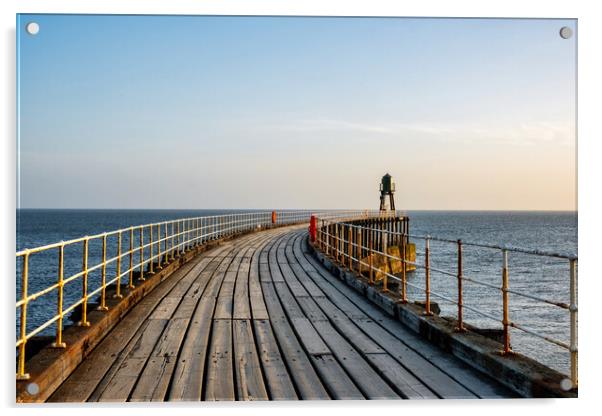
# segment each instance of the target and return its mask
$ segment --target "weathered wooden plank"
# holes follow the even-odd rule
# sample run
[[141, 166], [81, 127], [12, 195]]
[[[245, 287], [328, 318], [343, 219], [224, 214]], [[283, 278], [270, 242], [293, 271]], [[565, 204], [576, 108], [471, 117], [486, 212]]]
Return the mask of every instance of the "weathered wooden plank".
[[248, 266], [244, 268], [242, 262], [238, 271], [234, 291], [233, 312], [232, 319], [243, 319], [247, 320], [252, 318], [249, 295], [249, 271]]
[[403, 398], [412, 399], [438, 399], [438, 396], [430, 390], [419, 380], [393, 358], [387, 354], [367, 354], [366, 358], [379, 373], [382, 377], [386, 379]]
[[284, 308], [289, 319], [301, 318], [305, 318], [303, 311], [294, 297], [288, 288], [287, 284], [284, 282], [274, 282], [273, 285]]
[[254, 319], [269, 319], [269, 315], [267, 309], [263, 296], [263, 292], [261, 286], [259, 274], [259, 267], [258, 258], [256, 255], [252, 260], [249, 278], [249, 293], [252, 317]]
[[286, 315], [281, 305], [276, 291], [272, 282], [263, 282], [262, 280], [261, 285], [263, 294], [266, 305], [268, 311], [269, 319], [272, 320], [282, 319], [286, 320]]
[[316, 322], [314, 326], [327, 345], [333, 355], [349, 375], [356, 385], [368, 399], [393, 399], [399, 397], [354, 348], [351, 344], [346, 341], [328, 322]]
[[257, 343], [259, 354], [265, 377], [265, 382], [270, 400], [296, 400], [298, 397], [295, 391], [294, 386], [290, 377], [283, 359], [281, 355], [269, 320], [263, 320], [255, 319], [253, 322], [257, 339]]
[[328, 354], [331, 352], [327, 345], [311, 323], [307, 318], [303, 317], [301, 318], [295, 318], [289, 319], [294, 330], [298, 337], [301, 341], [309, 355], [321, 355]]
[[148, 319], [156, 319], [160, 320], [169, 319], [180, 302], [181, 298], [170, 297], [166, 297], [161, 300], [160, 304], [155, 308], [155, 309]]
[[207, 297], [200, 301], [189, 325], [189, 329], [184, 340], [180, 354], [177, 359], [177, 362], [173, 377], [172, 384], [169, 395], [169, 400], [174, 401], [197, 401], [202, 398], [203, 390], [203, 378], [205, 370], [205, 362], [207, 354], [209, 342], [209, 336], [213, 320], [212, 318], [215, 305], [215, 299], [211, 297]]
[[234, 372], [232, 360], [232, 321], [228, 319], [217, 319], [213, 321], [213, 330], [210, 345], [207, 375], [207, 381], [204, 399], [210, 401], [231, 401], [235, 400]]
[[328, 317], [324, 314], [318, 305], [315, 299], [308, 296], [301, 297], [297, 297], [296, 299], [300, 306], [306, 316], [311, 322], [328, 321]]
[[175, 357], [178, 353], [190, 320], [189, 318], [172, 318], [168, 323], [156, 345], [152, 353], [152, 356], [161, 357]]
[[341, 400], [361, 400], [365, 398], [361, 391], [356, 386], [337, 361], [332, 354], [324, 354], [326, 355], [311, 356], [312, 362], [323, 381], [325, 387], [328, 391], [329, 395], [334, 399]]
[[[316, 400], [329, 398], [327, 391], [317, 374], [302, 346], [286, 318], [281, 319], [271, 320], [273, 331], [282, 352], [282, 356], [290, 370], [290, 375], [299, 393], [301, 399], [308, 400]], [[268, 309], [270, 307], [268, 302]]]
[[305, 289], [302, 284], [295, 279], [293, 270], [287, 263], [280, 262], [279, 265], [283, 276], [291, 292], [295, 298], [302, 296], [309, 296], [309, 293]]
[[223, 281], [217, 300], [216, 308], [214, 316], [215, 319], [232, 319], [233, 296], [234, 290], [234, 282], [229, 282]]
[[234, 357], [234, 362], [236, 378], [237, 398], [240, 400], [268, 400], [268, 394], [264, 382], [261, 368], [256, 348], [250, 320], [244, 319], [235, 319], [233, 323]]
[[106, 385], [96, 401], [103, 402], [124, 402], [128, 400], [129, 395], [137, 380], [140, 373], [144, 367], [147, 358], [135, 357], [127, 357], [121, 364], [111, 382]]
[[323, 295], [321, 290], [319, 288], [307, 275], [301, 265], [297, 263], [298, 264], [291, 264], [291, 268], [294, 273], [297, 277], [300, 283], [302, 283], [304, 288], [310, 296], [315, 297]]
[[167, 356], [151, 356], [145, 365], [144, 369], [137, 382], [129, 400], [130, 401], [164, 401], [175, 366], [177, 357], [165, 355]]
[[271, 277], [269, 263], [265, 262], [267, 263], [260, 263], [259, 266], [260, 281], [262, 282], [266, 281], [267, 282], [272, 282], [272, 278]]
[[89, 399], [92, 401], [126, 401], [156, 344], [167, 324], [168, 320], [160, 319], [148, 320], [137, 336], [126, 348], [120, 355], [112, 367], [99, 384]]

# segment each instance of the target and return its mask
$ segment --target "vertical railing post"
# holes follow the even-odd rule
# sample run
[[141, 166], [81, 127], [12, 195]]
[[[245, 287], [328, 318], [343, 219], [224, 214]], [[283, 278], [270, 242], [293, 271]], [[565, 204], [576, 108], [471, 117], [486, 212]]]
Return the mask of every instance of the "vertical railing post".
[[153, 247], [154, 243], [153, 238], [153, 228], [152, 224], [150, 225], [149, 226], [149, 273], [152, 274], [154, 273], [153, 266], [154, 261], [153, 256]]
[[404, 304], [407, 303], [407, 278], [406, 274], [407, 270], [407, 263], [406, 261], [407, 257], [406, 253], [407, 247], [405, 238], [405, 234], [402, 233], [401, 244], [402, 269], [400, 287], [401, 302]]
[[105, 311], [109, 309], [106, 305], [106, 257], [107, 239], [107, 235], [108, 234], [104, 233], [102, 241], [102, 257], [101, 280], [101, 293], [100, 304], [96, 310]]
[[81, 318], [77, 325], [79, 326], [86, 327], [90, 326], [90, 322], [87, 319], [87, 306], [88, 296], [87, 292], [88, 276], [88, 260], [89, 238], [85, 237], [84, 241], [83, 250], [82, 269], [83, 273], [82, 278], [82, 295], [81, 314]]
[[[388, 234], [387, 233], [387, 224], [388, 220], [384, 219], [386, 220], [382, 223], [380, 232], [381, 234], [380, 239], [382, 243], [382, 247], [383, 259], [385, 263], [383, 266], [383, 291], [388, 293], [388, 281], [387, 262], [391, 265], [391, 259], [386, 255], [388, 254], [387, 243]], [[392, 271], [392, 267], [390, 270]]]
[[189, 235], [190, 225], [189, 220], [184, 220], [182, 221], [183, 235], [183, 248], [182, 252], [185, 254], [189, 247]]
[[369, 270], [369, 284], [372, 285], [374, 284], [374, 280], [373, 259], [373, 233], [371, 229], [369, 229], [368, 239], [369, 237], [368, 246]]
[[64, 284], [64, 242], [62, 242], [59, 248], [58, 267], [58, 287], [57, 310], [57, 314], [58, 318], [57, 323], [56, 337], [55, 342], [52, 343], [52, 347], [57, 348], [66, 348], [66, 344], [62, 341], [63, 321], [64, 314], [63, 313], [63, 306]]
[[140, 263], [139, 274], [139, 278], [140, 282], [145, 280], [144, 275], [144, 239], [143, 226], [140, 227], [139, 240], [139, 245], [140, 243], [139, 252], [139, 259]]
[[122, 246], [122, 233], [121, 229], [118, 233], [117, 249], [116, 272], [116, 291], [113, 297], [116, 298], [122, 298], [121, 291], [121, 268]]
[[431, 294], [430, 287], [430, 236], [427, 236], [425, 240], [425, 310], [424, 314], [427, 316], [432, 316], [433, 314], [430, 308], [430, 292]]
[[17, 373], [16, 376], [17, 380], [26, 380], [30, 378], [29, 374], [25, 373], [25, 361], [27, 337], [26, 334], [27, 310], [28, 300], [28, 279], [29, 257], [29, 252], [27, 249], [23, 256], [21, 290], [21, 302], [22, 300], [20, 319], [20, 341]]
[[180, 257], [181, 238], [180, 235], [181, 232], [180, 221], [177, 221], [176, 224], [176, 256], [179, 257]]
[[164, 255], [165, 259], [164, 263], [166, 264], [169, 263], [169, 236], [168, 232], [169, 230], [168, 226], [168, 222], [165, 222], [164, 227]]
[[339, 224], [335, 222], [334, 227], [334, 247], [335, 245], [334, 252], [334, 259], [338, 264], [339, 260]]
[[[330, 249], [329, 251], [330, 245], [330, 224], [325, 227], [324, 229], [325, 234], [324, 237], [324, 252], [325, 250], [327, 257], [330, 253]], [[322, 220], [322, 226], [324, 226], [324, 220]]]
[[323, 251], [323, 247], [324, 249], [321, 239], [322, 235], [320, 226], [319, 225], [319, 220], [316, 220], [316, 237], [318, 248]]
[[353, 255], [352, 234], [352, 230], [351, 225], [347, 225], [348, 229], [347, 235], [348, 241], [348, 267], [350, 271], [353, 271]]
[[131, 290], [135, 287], [133, 281], [133, 262], [134, 244], [133, 239], [134, 241], [134, 234], [133, 227], [130, 227], [129, 240], [129, 277], [128, 286]]
[[501, 251], [503, 256], [502, 279], [502, 300], [503, 312], [502, 316], [503, 332], [503, 345], [504, 343], [502, 354], [506, 354], [510, 353], [510, 334], [509, 327], [510, 323], [509, 316], [509, 292], [508, 294], [509, 286], [508, 261], [508, 250], [505, 249]]
[[175, 258], [175, 222], [172, 221], [171, 224], [171, 232], [170, 241], [171, 243], [170, 252], [169, 252], [171, 260], [174, 260]]
[[577, 300], [577, 286], [576, 263], [576, 259], [570, 259], [570, 303], [569, 307], [570, 317], [570, 367], [572, 387], [577, 389], [578, 385], [578, 363], [577, 318], [578, 309]]
[[362, 234], [361, 223], [356, 230], [356, 240], [357, 248], [356, 252], [358, 268], [358, 272], [361, 277], [362, 271]]
[[157, 224], [157, 270], [161, 270], [162, 268], [162, 262], [161, 237], [161, 224]]
[[457, 301], [458, 311], [457, 313], [458, 325], [456, 329], [457, 332], [464, 332], [465, 330], [463, 323], [463, 293], [462, 282], [463, 278], [462, 251], [462, 241], [457, 239], [457, 254], [458, 258], [457, 271], [458, 269], [457, 276], [458, 300]]

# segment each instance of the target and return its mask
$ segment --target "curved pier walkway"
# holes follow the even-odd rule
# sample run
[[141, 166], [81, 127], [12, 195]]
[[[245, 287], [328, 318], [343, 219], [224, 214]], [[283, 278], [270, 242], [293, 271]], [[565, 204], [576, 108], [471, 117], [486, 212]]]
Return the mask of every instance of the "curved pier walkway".
[[423, 340], [383, 312], [318, 264], [308, 251], [306, 226], [280, 228], [242, 236], [199, 255], [159, 285], [128, 313], [52, 395], [48, 401], [150, 401], [344, 399], [381, 399], [492, 398], [513, 396], [509, 391], [490, 378], [471, 369], [457, 359]]

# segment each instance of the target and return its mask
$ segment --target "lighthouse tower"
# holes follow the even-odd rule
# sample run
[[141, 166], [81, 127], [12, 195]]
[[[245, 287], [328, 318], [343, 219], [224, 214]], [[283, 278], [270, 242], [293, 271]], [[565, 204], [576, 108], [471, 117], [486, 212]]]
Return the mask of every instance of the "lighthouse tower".
[[395, 185], [392, 181], [392, 177], [387, 173], [381, 178], [380, 191], [381, 195], [380, 196], [380, 211], [387, 211], [386, 202], [386, 196], [389, 195], [389, 209], [395, 212], [395, 204], [394, 199]]

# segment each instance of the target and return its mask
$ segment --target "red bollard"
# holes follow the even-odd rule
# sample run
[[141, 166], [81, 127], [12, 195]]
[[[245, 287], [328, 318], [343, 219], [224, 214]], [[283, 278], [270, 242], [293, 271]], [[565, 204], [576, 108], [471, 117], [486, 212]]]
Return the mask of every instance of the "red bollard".
[[310, 240], [313, 244], [316, 240], [317, 232], [317, 219], [315, 215], [311, 215], [310, 220], [309, 232], [310, 238]]

